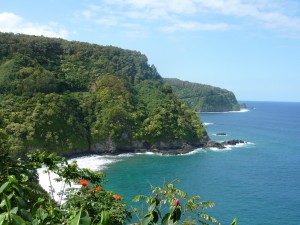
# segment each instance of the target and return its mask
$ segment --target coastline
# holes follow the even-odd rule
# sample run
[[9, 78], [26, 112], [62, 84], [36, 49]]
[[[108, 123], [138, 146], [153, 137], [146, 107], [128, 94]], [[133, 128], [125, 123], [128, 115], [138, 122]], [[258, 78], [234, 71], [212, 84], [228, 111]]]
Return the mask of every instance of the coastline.
[[62, 156], [69, 160], [74, 158], [88, 156], [92, 155], [105, 156], [116, 156], [124, 154], [132, 154], [145, 153], [149, 153], [165, 155], [180, 155], [187, 154], [197, 149], [202, 148], [204, 148], [199, 146], [200, 147], [195, 147], [187, 149], [134, 149], [131, 151], [114, 151], [116, 152], [105, 151], [101, 152], [97, 151], [85, 151], [75, 152], [77, 151], [69, 152], [65, 152], [60, 155]]
[[220, 150], [224, 150], [227, 149], [227, 146], [235, 146], [239, 144], [244, 144], [248, 143], [247, 141], [239, 140], [236, 139], [223, 141], [224, 142], [218, 142], [210, 140], [207, 141], [203, 144], [197, 146], [193, 146], [189, 145], [188, 146], [184, 146], [184, 148], [168, 148], [160, 149], [156, 148], [144, 149], [121, 150], [115, 151], [100, 151], [102, 152], [90, 150], [91, 151], [74, 151], [62, 153], [61, 156], [62, 156], [69, 160], [75, 158], [93, 155], [102, 156], [116, 156], [124, 154], [135, 154], [142, 153], [140, 154], [150, 153], [157, 154], [174, 156], [177, 155], [183, 155], [188, 154], [196, 150], [201, 148], [204, 149], [208, 149], [215, 148]]

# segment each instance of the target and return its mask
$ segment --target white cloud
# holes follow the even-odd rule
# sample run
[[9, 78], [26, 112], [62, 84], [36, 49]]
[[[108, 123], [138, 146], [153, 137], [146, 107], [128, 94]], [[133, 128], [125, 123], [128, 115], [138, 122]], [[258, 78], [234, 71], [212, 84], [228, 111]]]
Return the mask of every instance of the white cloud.
[[184, 21], [186, 22], [180, 22], [172, 24], [173, 25], [163, 27], [162, 30], [166, 31], [166, 32], [185, 31], [224, 31], [229, 29], [232, 27], [228, 24], [224, 23], [201, 23], [192, 21], [190, 22]]
[[22, 18], [21, 17], [14, 14], [13, 13], [3, 12], [4, 13], [0, 13], [0, 29], [3, 31], [9, 31], [9, 29], [14, 29], [14, 28], [19, 26], [22, 22]]
[[286, 30], [293, 29], [293, 31], [300, 32], [300, 18], [294, 16], [288, 15], [284, 8], [286, 8], [290, 1], [285, 1], [283, 5], [275, 1], [265, 0], [258, 1], [228, 0], [216, 0], [210, 1], [202, 0], [198, 0], [198, 4], [211, 13], [224, 15], [230, 17], [244, 18], [251, 19], [253, 24], [257, 24], [261, 25], [261, 26], [283, 31]]
[[93, 14], [94, 13], [90, 10], [85, 10], [82, 12], [82, 16], [87, 19], [88, 19], [92, 18]]
[[68, 31], [58, 26], [58, 24], [54, 22], [48, 22], [50, 23], [45, 25], [41, 24], [28, 22], [26, 21], [21, 17], [13, 13], [7, 12], [4, 12], [0, 13], [0, 31], [5, 32], [20, 33], [32, 35], [41, 35], [49, 37], [53, 37], [66, 38], [68, 35]]
[[[85, 16], [90, 18], [93, 14], [93, 19], [99, 24], [105, 24], [109, 26], [122, 26], [126, 23], [138, 23], [152, 29], [156, 29], [168, 32], [187, 31], [222, 31], [231, 29], [238, 26], [242, 28], [252, 26], [255, 28], [274, 30], [280, 32], [300, 32], [300, 21], [299, 12], [296, 10], [291, 11], [290, 8], [300, 7], [300, 3], [296, 3], [291, 0], [285, 0], [284, 3], [279, 0], [141, 0], [102, 0], [101, 5], [93, 5], [89, 6], [89, 13], [84, 12]], [[118, 18], [111, 21], [106, 20], [111, 17]]]
[[117, 26], [118, 24], [118, 18], [116, 17], [112, 17], [108, 16], [110, 17], [104, 17], [96, 20], [95, 22], [100, 25], [107, 26]]

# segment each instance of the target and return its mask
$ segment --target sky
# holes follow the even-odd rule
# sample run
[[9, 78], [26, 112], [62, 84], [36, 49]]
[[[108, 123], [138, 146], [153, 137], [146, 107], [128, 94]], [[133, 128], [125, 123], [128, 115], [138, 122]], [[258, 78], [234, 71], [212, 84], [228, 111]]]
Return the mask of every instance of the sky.
[[161, 76], [220, 87], [232, 91], [239, 101], [283, 101], [300, 102], [300, 0], [294, 0], [25, 0], [0, 0], [0, 31], [55, 37], [104, 45], [110, 45], [141, 52], [147, 56], [150, 65], [154, 64]]

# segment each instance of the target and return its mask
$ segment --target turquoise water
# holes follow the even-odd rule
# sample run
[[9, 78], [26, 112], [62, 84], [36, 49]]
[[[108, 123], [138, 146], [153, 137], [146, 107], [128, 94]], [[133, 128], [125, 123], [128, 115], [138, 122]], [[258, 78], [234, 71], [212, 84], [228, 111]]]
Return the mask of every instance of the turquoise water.
[[[182, 180], [178, 186], [190, 194], [202, 196], [202, 200], [209, 200], [215, 202], [216, 206], [208, 212], [223, 224], [230, 224], [233, 218], [237, 217], [239, 225], [274, 225], [281, 224], [298, 225], [300, 220], [300, 103], [246, 102], [248, 106], [255, 108], [242, 113], [204, 113], [200, 115], [202, 121], [206, 123], [206, 129], [213, 140], [241, 139], [250, 143], [222, 151], [209, 149], [205, 150], [199, 150], [188, 155], [176, 156], [164, 156], [147, 154], [119, 156], [116, 163], [110, 164], [104, 169], [107, 175], [108, 182], [106, 186], [121, 195], [129, 202], [132, 197], [138, 194], [149, 194], [149, 182], [153, 185], [161, 185], [165, 180], [170, 181], [176, 178]], [[223, 137], [213, 135], [222, 131], [228, 135]]]

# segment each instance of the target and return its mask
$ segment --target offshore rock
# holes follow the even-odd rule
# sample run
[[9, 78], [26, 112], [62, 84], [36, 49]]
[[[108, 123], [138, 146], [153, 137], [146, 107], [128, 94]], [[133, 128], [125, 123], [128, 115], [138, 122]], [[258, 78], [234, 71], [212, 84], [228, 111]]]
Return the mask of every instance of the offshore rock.
[[235, 145], [239, 144], [248, 143], [246, 141], [240, 140], [230, 140], [222, 142], [223, 145]]
[[223, 149], [227, 148], [224, 146], [229, 145], [234, 146], [234, 145], [246, 143], [248, 142], [241, 140], [229, 140], [221, 142], [211, 141], [211, 140], [207, 142], [204, 146], [206, 148], [214, 148]]

